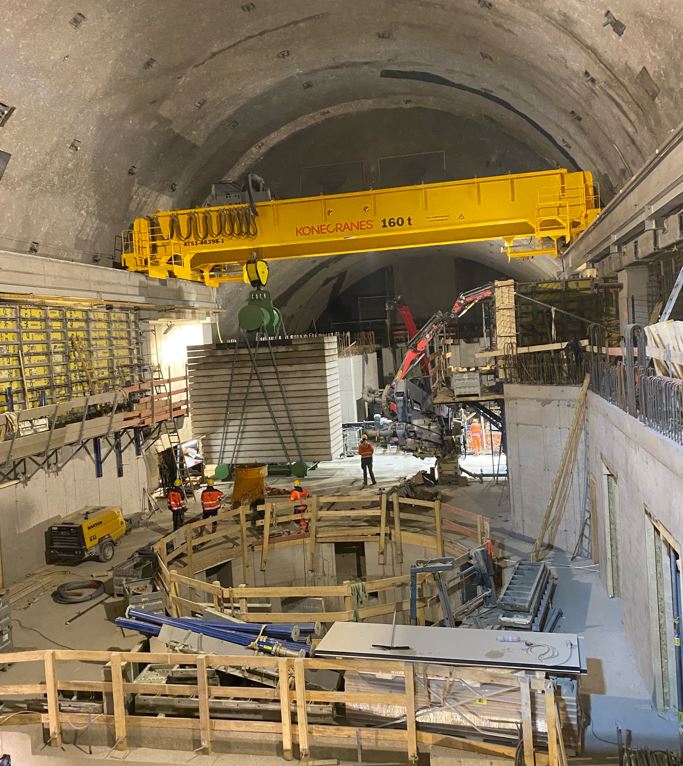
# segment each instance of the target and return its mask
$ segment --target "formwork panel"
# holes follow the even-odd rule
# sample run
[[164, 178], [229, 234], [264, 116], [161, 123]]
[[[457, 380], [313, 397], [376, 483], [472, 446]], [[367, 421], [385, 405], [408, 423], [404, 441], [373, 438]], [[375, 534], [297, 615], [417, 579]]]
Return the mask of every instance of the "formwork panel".
[[202, 438], [205, 462], [233, 464], [257, 462], [275, 463], [329, 460], [341, 454], [343, 448], [341, 407], [336, 336], [307, 336], [250, 345], [234, 343], [189, 347], [187, 351], [193, 431], [195, 438]]

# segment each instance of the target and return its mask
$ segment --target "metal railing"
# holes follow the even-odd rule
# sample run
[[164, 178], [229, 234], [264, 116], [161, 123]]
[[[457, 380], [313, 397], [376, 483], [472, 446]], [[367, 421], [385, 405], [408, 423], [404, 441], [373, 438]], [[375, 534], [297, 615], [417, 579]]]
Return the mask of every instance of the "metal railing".
[[595, 326], [591, 329], [588, 350], [575, 355], [563, 350], [546, 351], [524, 354], [508, 354], [501, 358], [500, 367], [507, 382], [537, 385], [579, 385], [587, 372], [590, 376], [590, 390], [639, 420], [650, 428], [679, 444], [683, 444], [683, 379], [657, 375], [647, 354], [643, 329], [640, 325], [627, 325], [622, 349], [608, 349], [601, 329]]
[[503, 357], [502, 366], [504, 370], [506, 382], [518, 384], [553, 385], [580, 385], [586, 373], [586, 364], [585, 353], [577, 357], [560, 350], [555, 351], [543, 351], [525, 354], [510, 354]]

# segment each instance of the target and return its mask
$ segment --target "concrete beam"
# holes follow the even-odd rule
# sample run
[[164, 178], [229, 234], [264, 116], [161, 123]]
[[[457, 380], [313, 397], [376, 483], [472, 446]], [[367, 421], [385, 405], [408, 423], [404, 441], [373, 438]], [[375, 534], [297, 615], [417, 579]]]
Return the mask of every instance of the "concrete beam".
[[631, 178], [604, 209], [598, 218], [567, 250], [563, 256], [566, 271], [570, 273], [586, 262], [595, 263], [602, 260], [618, 249], [623, 254], [619, 267], [623, 268], [645, 257], [638, 247], [622, 247], [646, 232], [659, 228], [664, 218], [683, 206], [683, 125], [681, 125], [655, 153], [651, 159]]
[[215, 290], [202, 284], [180, 280], [157, 280], [135, 273], [111, 268], [31, 255], [0, 251], [0, 293], [18, 294], [34, 297], [50, 297], [100, 301], [125, 302], [187, 310], [192, 309], [202, 311], [217, 309]]

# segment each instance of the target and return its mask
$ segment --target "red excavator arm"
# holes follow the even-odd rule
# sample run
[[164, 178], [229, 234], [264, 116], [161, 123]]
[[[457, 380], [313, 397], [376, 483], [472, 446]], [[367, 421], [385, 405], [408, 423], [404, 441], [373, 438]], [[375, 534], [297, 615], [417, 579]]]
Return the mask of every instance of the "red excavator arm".
[[418, 362], [422, 364], [428, 358], [428, 350], [429, 344], [435, 333], [449, 321], [464, 316], [470, 308], [481, 301], [493, 296], [493, 285], [489, 283], [459, 295], [449, 312], [437, 312], [428, 321], [409, 341], [409, 348], [403, 361], [393, 380], [393, 384], [405, 378]]
[[[408, 338], [412, 339], [416, 337], [418, 333], [418, 329], [415, 322], [412, 312], [409, 306], [405, 304], [396, 304], [396, 308], [401, 315], [406, 329], [408, 333]], [[421, 358], [420, 361], [421, 366], [426, 376], [430, 376], [429, 356], [426, 352]]]

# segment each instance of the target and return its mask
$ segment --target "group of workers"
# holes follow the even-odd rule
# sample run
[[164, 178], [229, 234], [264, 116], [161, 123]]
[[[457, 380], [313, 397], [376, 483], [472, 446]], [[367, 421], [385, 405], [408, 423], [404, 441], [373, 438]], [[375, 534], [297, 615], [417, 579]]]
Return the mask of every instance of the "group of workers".
[[[166, 496], [168, 507], [173, 516], [173, 530], [175, 531], [183, 526], [185, 514], [187, 510], [187, 500], [181, 479], [176, 479], [173, 486], [168, 489]], [[201, 494], [202, 518], [205, 519], [217, 516], [225, 494], [214, 486], [214, 479], [208, 478], [206, 487]], [[213, 522], [212, 527], [212, 532], [216, 532], [217, 522]]]
[[[182, 527], [187, 509], [187, 500], [181, 479], [176, 479], [172, 487], [167, 490], [166, 499], [173, 518], [173, 530], [175, 531]], [[215, 482], [213, 478], [208, 478], [206, 487], [201, 494], [202, 518], [205, 519], [217, 516], [223, 501], [224, 493], [215, 487]], [[374, 448], [367, 435], [363, 434], [358, 448], [363, 474], [363, 486], [367, 486], [368, 474], [373, 486], [377, 483], [373, 471], [373, 460]], [[295, 479], [290, 494], [290, 501], [294, 504], [293, 509], [295, 514], [304, 514], [307, 510], [306, 498], [310, 497], [309, 491], [303, 487], [300, 479]], [[302, 518], [296, 522], [300, 529], [304, 532], [308, 531], [308, 521]], [[212, 532], [216, 531], [218, 522], [213, 522], [212, 527]]]

